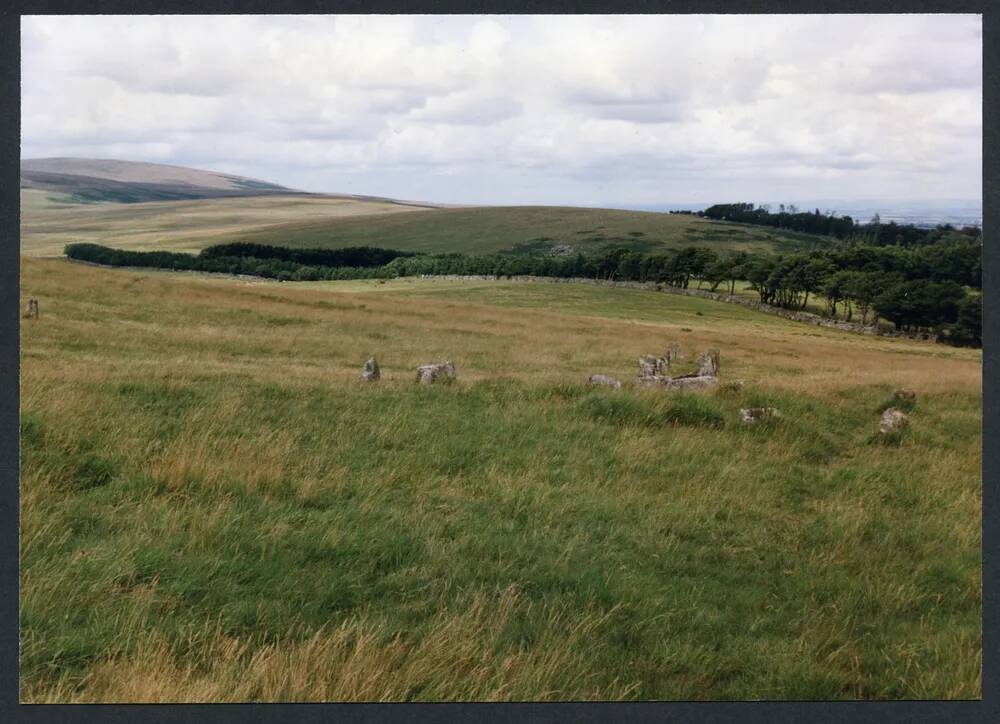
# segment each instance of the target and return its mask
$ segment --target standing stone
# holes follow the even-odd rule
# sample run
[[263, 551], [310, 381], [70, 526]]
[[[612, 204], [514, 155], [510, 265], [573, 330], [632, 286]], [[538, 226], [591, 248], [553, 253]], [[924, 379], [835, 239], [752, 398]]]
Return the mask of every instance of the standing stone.
[[621, 389], [622, 384], [618, 379], [602, 374], [597, 374], [589, 376], [588, 385], [598, 385], [609, 386], [615, 389]]
[[448, 361], [444, 363], [424, 365], [417, 368], [417, 381], [421, 384], [429, 385], [440, 379], [450, 381], [456, 377], [456, 371], [453, 362]]
[[668, 348], [665, 357], [668, 366], [680, 357], [680, 345], [676, 342], [672, 342]]
[[698, 356], [698, 376], [715, 377], [719, 377], [720, 358], [720, 354], [719, 350], [711, 350]]
[[380, 368], [376, 359], [373, 355], [364, 362], [362, 373], [362, 378], [366, 381], [372, 382], [380, 380]]
[[39, 314], [39, 310], [38, 303], [37, 299], [31, 298], [30, 297], [25, 308], [24, 318], [38, 318]]
[[887, 435], [900, 432], [909, 426], [909, 417], [899, 409], [890, 407], [883, 412], [880, 419], [879, 432], [884, 435]]
[[662, 363], [662, 359], [652, 355], [643, 355], [639, 357], [639, 378], [653, 378], [661, 375]]

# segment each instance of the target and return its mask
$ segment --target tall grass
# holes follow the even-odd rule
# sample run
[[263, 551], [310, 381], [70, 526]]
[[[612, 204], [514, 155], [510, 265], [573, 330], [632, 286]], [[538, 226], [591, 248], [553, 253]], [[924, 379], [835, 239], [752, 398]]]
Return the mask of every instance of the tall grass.
[[[372, 293], [83, 268], [58, 261], [23, 260], [24, 292], [40, 299], [42, 315], [22, 328], [21, 646], [22, 701], [208, 701], [847, 698], [965, 698], [981, 696], [980, 363], [976, 352], [831, 333], [802, 335], [800, 326], [767, 318], [732, 318], [730, 307], [628, 290], [569, 290], [557, 285], [496, 286], [497, 307], [486, 285], [397, 285]], [[724, 378], [746, 381], [704, 395], [637, 389], [628, 384], [638, 353], [660, 351], [684, 327], [684, 351], [721, 347]], [[918, 390], [910, 431], [896, 447], [870, 445], [881, 404], [897, 385]], [[413, 384], [413, 365], [447, 358], [457, 362], [457, 384], [426, 388]], [[751, 427], [738, 422], [740, 406], [778, 406], [783, 419]], [[596, 390], [581, 384], [595, 370], [615, 374], [628, 382], [622, 391]], [[384, 379], [375, 386], [358, 381], [361, 361], [378, 353]]]

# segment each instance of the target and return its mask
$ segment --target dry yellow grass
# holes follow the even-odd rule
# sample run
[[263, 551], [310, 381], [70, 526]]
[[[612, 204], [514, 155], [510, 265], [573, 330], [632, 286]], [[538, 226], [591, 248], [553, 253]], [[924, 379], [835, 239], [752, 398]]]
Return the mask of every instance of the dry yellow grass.
[[213, 243], [215, 239], [239, 232], [257, 231], [292, 222], [309, 221], [332, 221], [349, 217], [427, 211], [428, 208], [383, 202], [321, 196], [264, 196], [121, 204], [117, 203], [73, 204], [52, 202], [46, 192], [35, 190], [21, 190], [21, 249], [24, 254], [35, 256], [61, 256], [66, 243], [90, 242], [130, 248], [178, 251], [196, 250]]

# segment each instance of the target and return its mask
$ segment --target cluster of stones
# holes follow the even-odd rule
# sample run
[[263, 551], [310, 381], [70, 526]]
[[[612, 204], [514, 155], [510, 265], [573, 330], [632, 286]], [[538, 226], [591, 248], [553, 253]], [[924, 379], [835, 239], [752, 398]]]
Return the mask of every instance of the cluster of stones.
[[[697, 372], [673, 377], [669, 375], [671, 364], [680, 357], [680, 346], [673, 342], [663, 356], [644, 355], [639, 358], [638, 384], [669, 389], [701, 389], [717, 386], [720, 366], [718, 350], [710, 350], [699, 355]], [[456, 378], [456, 370], [453, 361], [417, 366], [417, 383], [428, 385], [441, 381], [450, 382]], [[909, 426], [909, 417], [901, 410], [895, 407], [888, 407], [880, 416], [879, 433], [884, 436], [899, 433]], [[762, 421], [781, 417], [780, 410], [770, 407], [740, 408], [741, 421], [746, 424], [755, 424]], [[373, 382], [380, 380], [380, 366], [373, 355], [367, 359], [363, 366], [361, 376], [364, 381]], [[606, 374], [593, 374], [588, 379], [589, 385], [610, 387], [617, 390], [622, 388], [621, 381]], [[916, 400], [916, 394], [912, 389], [900, 388], [894, 392], [894, 399], [902, 403], [914, 404]], [[25, 316], [38, 316], [37, 301], [31, 299]]]
[[[417, 367], [417, 381], [421, 384], [432, 384], [440, 380], [450, 381], [456, 378], [456, 370], [453, 361], [448, 361], [443, 363], [423, 365]], [[373, 355], [367, 359], [362, 367], [361, 378], [367, 382], [375, 382], [380, 380], [381, 374], [380, 367], [376, 359]]]
[[[698, 370], [694, 373], [672, 377], [669, 373], [671, 364], [680, 357], [680, 346], [676, 343], [672, 343], [663, 355], [643, 355], [639, 357], [639, 371], [636, 380], [638, 385], [662, 387], [668, 389], [704, 389], [718, 384], [719, 370], [719, 350], [711, 350], [698, 356]], [[588, 379], [588, 385], [608, 386], [618, 390], [622, 387], [621, 381], [606, 374], [593, 374]]]
[[33, 318], [37, 319], [39, 316], [39, 307], [37, 299], [29, 298], [29, 299], [25, 308], [24, 318]]
[[670, 376], [670, 366], [679, 356], [679, 346], [673, 343], [664, 356], [658, 357], [650, 355], [645, 355], [639, 358], [639, 372], [636, 383], [645, 386], [660, 386], [669, 389], [703, 389], [716, 386], [719, 380], [720, 354], [718, 350], [710, 350], [699, 355], [697, 372], [676, 376]]

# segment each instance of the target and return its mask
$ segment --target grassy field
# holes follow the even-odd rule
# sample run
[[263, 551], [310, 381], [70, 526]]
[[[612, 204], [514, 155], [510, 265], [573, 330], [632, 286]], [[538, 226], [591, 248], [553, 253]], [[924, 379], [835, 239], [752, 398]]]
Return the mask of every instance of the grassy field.
[[59, 256], [67, 242], [90, 242], [115, 247], [146, 250], [192, 251], [217, 243], [244, 241], [285, 246], [334, 248], [365, 245], [424, 252], [490, 253], [500, 251], [531, 253], [543, 252], [556, 244], [569, 244], [585, 252], [597, 251], [608, 245], [624, 245], [642, 251], [697, 245], [720, 249], [798, 249], [815, 244], [829, 244], [829, 240], [788, 231], [713, 221], [690, 216], [629, 211], [552, 207], [496, 207], [435, 209], [376, 201], [304, 196], [271, 196], [125, 204], [67, 204], [37, 190], [22, 190], [22, 253], [34, 256]]
[[[22, 258], [22, 293], [40, 300], [41, 318], [22, 323], [21, 660], [23, 702], [93, 701], [977, 698], [981, 695], [981, 352], [924, 343], [858, 336], [792, 323], [733, 305], [644, 291], [546, 283], [417, 281], [280, 284], [176, 273], [100, 269], [53, 259]], [[701, 396], [632, 388], [636, 356], [661, 350], [679, 340], [690, 366], [696, 352], [714, 346], [722, 351], [722, 381], [745, 380]], [[911, 429], [896, 446], [873, 443], [880, 406], [898, 385], [918, 390]], [[460, 376], [454, 385], [425, 388], [413, 384], [415, 364], [454, 359]], [[748, 405], [776, 405], [784, 418], [749, 429], [738, 422], [738, 409]], [[381, 383], [367, 387], [357, 379], [362, 361], [374, 352], [384, 368]], [[590, 389], [581, 383], [596, 371], [626, 380], [620, 392]]]
[[717, 250], [740, 249], [745, 250], [800, 249], [810, 245], [829, 245], [829, 239], [782, 230], [708, 220], [693, 216], [646, 212], [587, 208], [519, 206], [440, 209], [429, 214], [363, 219], [345, 219], [332, 224], [321, 221], [308, 221], [246, 232], [236, 232], [227, 240], [296, 247], [340, 247], [365, 245], [425, 252], [443, 252], [490, 253], [504, 251], [527, 253], [543, 252], [555, 245], [567, 244], [585, 252], [597, 251], [608, 245], [626, 246], [637, 251], [651, 251], [688, 246], [708, 246]]
[[269, 196], [171, 201], [126, 204], [108, 203], [81, 204], [61, 201], [62, 196], [38, 190], [21, 190], [21, 249], [24, 254], [34, 256], [60, 256], [67, 243], [89, 242], [130, 249], [188, 251], [204, 248], [236, 232], [310, 220], [321, 220], [325, 225], [350, 216], [386, 215], [426, 210], [426, 208], [385, 202], [320, 196]]

